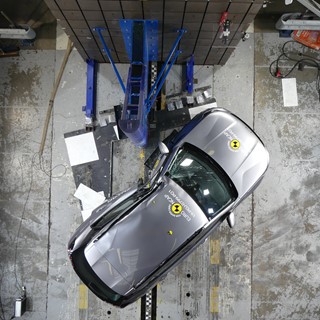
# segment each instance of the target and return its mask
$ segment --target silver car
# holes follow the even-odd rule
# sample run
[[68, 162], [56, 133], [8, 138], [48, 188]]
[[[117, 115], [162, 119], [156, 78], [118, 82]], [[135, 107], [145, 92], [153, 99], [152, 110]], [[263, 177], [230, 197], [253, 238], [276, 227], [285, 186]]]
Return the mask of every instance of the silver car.
[[110, 199], [94, 210], [91, 217], [80, 226], [70, 240], [68, 246], [68, 252], [75, 271], [84, 283], [101, 299], [117, 306], [124, 307], [138, 299], [157, 283], [174, 267], [196, 249], [226, 218], [231, 228], [234, 224], [234, 209], [258, 186], [268, 167], [269, 155], [262, 142], [252, 130], [236, 116], [222, 108], [213, 108], [200, 113], [193, 119], [166, 144], [159, 143], [159, 155], [149, 182], [121, 193]]

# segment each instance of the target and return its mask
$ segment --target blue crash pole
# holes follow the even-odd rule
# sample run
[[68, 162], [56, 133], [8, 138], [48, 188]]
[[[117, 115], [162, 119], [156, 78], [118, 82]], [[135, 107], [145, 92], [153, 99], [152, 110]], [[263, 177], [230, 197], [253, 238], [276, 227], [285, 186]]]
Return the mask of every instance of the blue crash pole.
[[92, 30], [97, 32], [101, 42], [104, 48], [104, 50], [109, 59], [110, 62], [117, 77], [122, 89], [125, 94], [126, 90], [126, 89], [124, 84], [117, 69], [113, 60], [110, 52], [107, 46], [101, 33], [101, 31], [107, 30], [104, 28], [97, 27]]
[[158, 76], [156, 81], [153, 85], [150, 91], [146, 100], [146, 103], [149, 104], [148, 102], [153, 92], [157, 86], [165, 70], [165, 69], [169, 62], [180, 41], [183, 35], [186, 31], [185, 29], [179, 29], [179, 34], [171, 50], [167, 59], [166, 60], [164, 65], [163, 65], [161, 70]]

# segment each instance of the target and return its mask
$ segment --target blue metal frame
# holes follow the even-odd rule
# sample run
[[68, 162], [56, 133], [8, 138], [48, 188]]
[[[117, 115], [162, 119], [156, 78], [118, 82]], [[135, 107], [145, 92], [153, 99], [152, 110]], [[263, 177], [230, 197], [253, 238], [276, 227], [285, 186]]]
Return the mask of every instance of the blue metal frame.
[[[121, 23], [123, 24], [122, 29], [124, 29], [124, 36], [129, 56], [131, 60], [127, 83], [127, 87], [123, 109], [121, 118], [119, 122], [119, 126], [124, 133], [138, 146], [142, 146], [146, 145], [147, 139], [148, 122], [147, 121], [147, 113], [145, 112], [144, 103], [148, 90], [148, 68], [150, 55], [149, 54], [148, 31], [147, 26], [150, 21], [138, 20], [122, 20]], [[155, 23], [154, 27], [158, 25]]]
[[147, 43], [148, 49], [145, 53], [144, 60], [147, 61], [158, 61], [158, 20], [144, 20], [134, 19], [136, 20], [120, 19], [120, 26], [125, 44], [125, 46], [130, 62], [133, 62], [132, 55], [132, 48], [133, 26], [134, 22], [144, 22], [144, 36]]
[[[154, 95], [146, 101], [147, 113], [149, 113], [151, 108], [155, 101], [163, 85], [165, 80], [173, 65], [178, 57], [178, 55], [182, 53], [182, 51], [178, 50], [174, 53], [174, 56], [169, 65], [169, 66], [165, 72], [163, 77], [162, 77], [159, 85]], [[160, 77], [159, 78], [160, 80]]]
[[101, 43], [103, 44], [104, 50], [110, 61], [125, 95], [125, 100], [119, 126], [126, 135], [138, 146], [145, 146], [147, 139], [147, 133], [148, 125], [147, 116], [157, 97], [162, 87], [167, 76], [181, 51], [176, 49], [186, 29], [178, 29], [178, 35], [168, 56], [158, 76], [149, 93], [148, 92], [148, 73], [149, 61], [158, 61], [158, 47], [158, 21], [150, 20], [120, 20], [120, 24], [123, 35], [126, 48], [131, 64], [129, 71], [127, 83], [127, 88], [125, 87], [105, 42], [101, 32], [107, 29], [99, 27], [92, 29], [98, 33]]
[[116, 67], [113, 59], [105, 41], [103, 37], [101, 32], [106, 30], [106, 28], [97, 27], [92, 29], [98, 33], [99, 38], [102, 43], [104, 50], [104, 51], [108, 57], [111, 64], [117, 77], [121, 87], [124, 93], [126, 92], [126, 89], [118, 71]]
[[88, 59], [87, 62], [87, 77], [86, 96], [86, 100], [85, 113], [86, 118], [93, 120], [95, 116], [95, 94], [96, 90], [95, 85], [95, 60], [93, 59]]
[[[147, 105], [151, 107], [149, 107], [148, 106], [149, 112], [152, 105], [150, 106], [150, 101], [151, 97], [152, 96], [154, 91], [157, 87], [160, 80], [166, 68], [176, 49], [182, 37], [187, 31], [184, 29], [180, 29], [178, 30], [179, 34], [175, 42], [174, 43], [169, 55], [161, 69], [161, 70], [157, 78], [150, 91], [146, 100], [146, 105]], [[157, 96], [160, 91], [162, 86], [161, 87], [157, 89], [156, 93], [153, 95]], [[163, 86], [163, 81], [162, 84]]]
[[193, 90], [193, 86], [194, 66], [194, 57], [193, 53], [188, 61], [187, 60], [186, 67], [186, 89], [188, 93], [188, 94], [192, 94]]
[[[123, 132], [127, 135], [134, 144], [141, 147], [146, 145], [147, 141], [147, 128], [148, 130], [147, 114], [144, 109], [144, 101], [146, 94], [147, 85], [148, 77], [148, 68], [142, 64], [141, 69], [141, 78], [136, 82], [132, 80], [132, 71], [133, 67], [131, 64], [129, 71], [128, 79], [127, 84], [127, 90], [123, 107], [121, 118], [119, 122], [119, 126]], [[134, 90], [135, 86], [138, 90], [138, 94], [133, 94]]]

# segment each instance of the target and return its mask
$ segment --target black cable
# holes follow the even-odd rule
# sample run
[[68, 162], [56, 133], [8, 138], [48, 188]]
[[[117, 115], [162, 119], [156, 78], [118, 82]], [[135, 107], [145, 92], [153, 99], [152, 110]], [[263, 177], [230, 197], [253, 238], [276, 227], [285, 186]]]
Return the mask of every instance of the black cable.
[[17, 254], [20, 237], [20, 233], [22, 225], [22, 221], [24, 220], [26, 209], [28, 203], [32, 188], [33, 184], [33, 176], [34, 160], [34, 156], [32, 159], [30, 177], [30, 184], [27, 192], [27, 196], [24, 203], [23, 208], [21, 215], [19, 219], [19, 225], [17, 233], [15, 239], [14, 244], [15, 242], [14, 259], [14, 274], [16, 282], [15, 284], [17, 289], [21, 291], [23, 285], [18, 281], [17, 272]]
[[[30, 184], [27, 192], [27, 196], [24, 203], [22, 212], [19, 221], [19, 225], [17, 233], [15, 239], [14, 262], [14, 274], [16, 283], [15, 284], [17, 289], [21, 291], [22, 289], [22, 285], [18, 279], [17, 272], [17, 254], [20, 237], [21, 227], [22, 227], [22, 223], [24, 219], [26, 211], [26, 207], [29, 201], [30, 196], [33, 185], [34, 179], [34, 169], [42, 171], [45, 174], [50, 178], [54, 179], [55, 178], [60, 178], [65, 175], [67, 171], [67, 167], [63, 164], [59, 164], [50, 169], [46, 169], [44, 163], [44, 158], [39, 153], [35, 153], [31, 159], [30, 174]], [[55, 176], [52, 175], [52, 172], [57, 168], [62, 166], [64, 168], [64, 172], [62, 174]], [[3, 318], [0, 316], [0, 320], [5, 320], [4, 316], [4, 312], [2, 307], [1, 296], [0, 297], [0, 306], [2, 310]], [[10, 320], [15, 318], [13, 316]], [[35, 161], [38, 159], [38, 162]]]
[[[41, 171], [45, 174], [50, 178], [54, 179], [63, 177], [66, 174], [67, 170], [67, 166], [63, 164], [59, 164], [50, 169], [47, 169], [45, 165], [45, 161], [44, 157], [39, 154], [41, 153], [35, 153], [32, 161], [34, 166], [37, 170]], [[57, 168], [61, 167], [64, 169], [63, 173], [62, 173], [58, 175], [53, 175], [53, 171], [57, 169]], [[37, 158], [37, 163], [36, 161]]]
[[[46, 169], [44, 163], [44, 159], [39, 153], [35, 153], [32, 158], [31, 162], [30, 173], [30, 183], [26, 199], [24, 203], [22, 212], [19, 223], [18, 231], [15, 240], [14, 266], [14, 272], [16, 283], [16, 287], [17, 285], [19, 290], [22, 290], [22, 284], [18, 281], [17, 272], [17, 256], [18, 246], [20, 238], [20, 233], [23, 219], [24, 219], [25, 214], [31, 191], [33, 186], [34, 176], [34, 169], [39, 170], [46, 174], [49, 178], [60, 178], [66, 174], [67, 168], [64, 164], [59, 164], [54, 167], [50, 169]], [[54, 176], [52, 174], [53, 170], [61, 166], [64, 168], [64, 172], [60, 175]], [[38, 159], [38, 164], [36, 161], [37, 157]]]
[[[276, 60], [273, 61], [269, 66], [269, 73], [275, 78], [281, 79], [286, 78], [297, 68], [307, 66], [312, 67], [317, 69], [316, 84], [316, 88], [319, 98], [320, 102], [320, 60], [310, 55], [297, 51], [298, 52], [290, 51], [286, 51], [286, 48], [289, 43], [294, 43], [299, 45], [303, 48], [308, 48], [301, 44], [300, 44], [293, 40], [291, 40], [284, 43], [281, 50], [281, 53]], [[282, 74], [280, 64], [282, 60], [286, 62], [290, 61], [294, 63], [286, 74]], [[288, 68], [286, 65], [281, 68]]]

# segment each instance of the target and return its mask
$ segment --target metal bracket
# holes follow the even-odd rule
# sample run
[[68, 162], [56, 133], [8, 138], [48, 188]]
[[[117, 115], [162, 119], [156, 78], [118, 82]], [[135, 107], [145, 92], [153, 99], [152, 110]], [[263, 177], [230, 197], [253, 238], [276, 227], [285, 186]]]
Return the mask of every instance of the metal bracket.
[[313, 0], [296, 0], [299, 2], [309, 10], [319, 17], [320, 17], [320, 5], [317, 1]]
[[0, 31], [0, 38], [11, 39], [20, 39], [31, 40], [35, 39], [36, 35], [35, 31], [28, 25], [26, 24], [17, 24], [12, 21], [3, 11], [0, 11], [0, 13], [10, 24], [10, 28], [5, 28], [7, 29], [1, 28]]
[[[287, 13], [282, 15], [276, 24], [276, 29], [281, 30], [320, 30], [320, 5], [317, 1], [313, 0], [296, 0], [299, 2], [314, 14], [291, 13]], [[293, 1], [286, 1], [286, 5], [291, 4]]]
[[[277, 21], [275, 26], [277, 30], [320, 30], [320, 20], [313, 14], [304, 14], [304, 15], [300, 13], [286, 13], [288, 14], [283, 14], [278, 21]], [[310, 19], [311, 17], [316, 19]]]
[[9, 28], [5, 29], [1, 28], [0, 31], [0, 38], [5, 39], [24, 39], [31, 40], [35, 39], [36, 35], [35, 31], [29, 26], [24, 24], [19, 26], [22, 28]]

